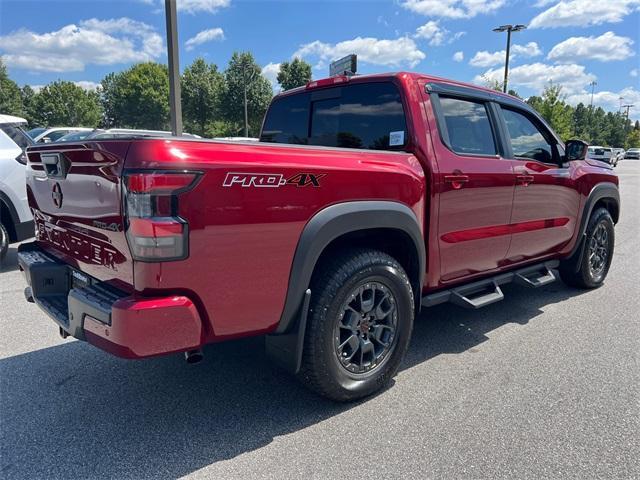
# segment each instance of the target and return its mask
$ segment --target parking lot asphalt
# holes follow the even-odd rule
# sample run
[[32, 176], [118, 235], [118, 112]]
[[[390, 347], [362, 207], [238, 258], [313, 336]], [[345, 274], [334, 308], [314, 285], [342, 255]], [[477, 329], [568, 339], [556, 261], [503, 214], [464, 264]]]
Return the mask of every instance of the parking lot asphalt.
[[179, 355], [142, 361], [122, 361], [79, 341], [60, 339], [55, 326], [36, 306], [23, 301], [24, 282], [15, 265], [16, 249], [13, 245], [0, 277], [0, 479], [27, 478], [276, 478], [640, 478], [640, 161], [627, 160], [616, 168], [621, 180], [622, 214], [617, 228], [614, 262], [604, 287], [591, 291], [574, 290], [558, 282], [536, 290], [510, 285], [504, 288], [506, 300], [478, 311], [468, 311], [448, 304], [425, 310], [417, 321], [409, 353], [391, 389], [355, 404], [336, 404], [313, 395], [266, 359], [260, 338], [207, 346], [205, 362], [191, 367]]

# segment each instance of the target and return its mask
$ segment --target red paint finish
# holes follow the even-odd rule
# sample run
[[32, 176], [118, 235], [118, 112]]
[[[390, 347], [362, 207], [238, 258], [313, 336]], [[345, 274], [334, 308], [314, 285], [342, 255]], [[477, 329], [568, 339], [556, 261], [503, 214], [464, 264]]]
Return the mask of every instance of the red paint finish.
[[142, 358], [197, 348], [201, 343], [202, 323], [196, 308], [191, 300], [181, 295], [172, 297], [143, 299], [130, 297], [117, 301], [112, 307], [112, 326], [106, 325], [90, 317], [85, 317], [84, 329], [89, 342], [118, 356], [129, 358]]
[[447, 243], [455, 243], [502, 236], [535, 231], [544, 229], [564, 226], [569, 222], [569, 218], [559, 218], [557, 219], [548, 219], [525, 222], [515, 224], [503, 225], [466, 230], [448, 233], [442, 236], [442, 240]]
[[[619, 183], [611, 171], [586, 161], [573, 162], [564, 168], [497, 156], [465, 156], [454, 153], [442, 142], [431, 99], [423, 90], [427, 81], [453, 82], [417, 74], [402, 73], [355, 77], [341, 82], [393, 81], [400, 89], [407, 118], [407, 152], [395, 152], [172, 139], [87, 142], [62, 147], [52, 144], [30, 148], [27, 173], [28, 193], [38, 227], [37, 241], [46, 251], [97, 279], [108, 282], [130, 293], [131, 297], [115, 304], [111, 328], [90, 319], [85, 326], [88, 341], [117, 355], [135, 358], [194, 348], [204, 343], [274, 331], [283, 312], [293, 257], [304, 225], [322, 209], [337, 203], [359, 200], [391, 200], [407, 205], [416, 214], [425, 238], [427, 261], [423, 293], [535, 261], [566, 256], [574, 246], [585, 200], [594, 185], [602, 181]], [[182, 260], [154, 262], [133, 261], [124, 231], [129, 224], [123, 217], [123, 173], [130, 172], [129, 188], [137, 192], [170, 190], [193, 180], [192, 174], [160, 177], [150, 183], [144, 171], [197, 171], [196, 186], [178, 196], [176, 213], [186, 224], [189, 257]], [[69, 175], [62, 180], [45, 177], [40, 152], [62, 152], [70, 162]], [[157, 238], [178, 233], [172, 225], [148, 225], [134, 219], [130, 227]], [[62, 209], [55, 206], [51, 188], [58, 181], [63, 197]], [[306, 89], [331, 88], [333, 81], [310, 84]]]
[[[154, 264], [136, 262], [134, 283], [137, 291], [147, 296], [166, 291], [179, 291], [200, 303], [206, 323], [205, 329], [207, 342], [226, 337], [273, 330], [280, 318], [286, 295], [291, 265], [299, 237], [307, 221], [321, 209], [338, 201], [381, 199], [393, 199], [409, 206], [422, 218], [425, 186], [422, 170], [413, 155], [404, 153], [371, 152], [301, 148], [263, 144], [251, 145], [199, 142], [155, 141], [136, 141], [131, 144], [126, 167], [161, 169], [186, 167], [205, 172], [194, 189], [179, 197], [180, 217], [189, 223], [189, 258], [183, 261]], [[286, 179], [302, 172], [319, 177], [320, 187], [286, 184], [275, 187], [244, 186], [240, 183], [226, 181], [228, 171], [237, 174], [277, 174]]]

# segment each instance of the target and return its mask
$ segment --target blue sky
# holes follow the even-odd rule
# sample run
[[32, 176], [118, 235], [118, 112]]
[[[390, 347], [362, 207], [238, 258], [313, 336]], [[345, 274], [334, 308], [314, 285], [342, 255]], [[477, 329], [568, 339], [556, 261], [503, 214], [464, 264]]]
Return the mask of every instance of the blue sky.
[[[638, 51], [640, 24], [640, 0], [470, 0], [312, 1], [178, 0], [180, 60], [183, 67], [200, 55], [224, 68], [233, 51], [251, 51], [264, 69], [264, 74], [273, 80], [278, 63], [299, 55], [314, 65], [314, 78], [322, 78], [328, 74], [328, 61], [347, 53], [358, 53], [360, 73], [400, 70], [414, 70], [482, 84], [484, 78], [502, 79], [505, 35], [492, 32], [493, 27], [507, 23], [525, 23], [529, 29], [513, 34], [510, 83], [523, 97], [538, 93], [550, 80], [562, 84], [570, 102], [590, 101], [590, 81], [597, 81], [595, 103], [617, 112], [621, 95], [625, 103], [636, 103], [630, 116], [640, 119], [640, 65]], [[41, 85], [56, 79], [72, 80], [90, 89], [107, 73], [124, 69], [136, 61], [153, 60], [166, 63], [163, 0], [81, 1], [0, 0], [0, 53], [12, 77], [20, 84]]]

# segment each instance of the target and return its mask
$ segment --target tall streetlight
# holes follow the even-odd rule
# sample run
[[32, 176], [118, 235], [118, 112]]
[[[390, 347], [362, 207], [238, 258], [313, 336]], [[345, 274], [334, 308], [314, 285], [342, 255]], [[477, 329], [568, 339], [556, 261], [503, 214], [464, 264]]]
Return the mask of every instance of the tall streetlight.
[[590, 109], [593, 109], [593, 104], [595, 85], [596, 87], [597, 83], [595, 80], [589, 83], [589, 84], [591, 87], [591, 96], [590, 105]]
[[506, 53], [504, 74], [503, 91], [505, 93], [507, 92], [508, 74], [509, 61], [510, 53], [511, 33], [523, 30], [527, 28], [527, 26], [522, 24], [510, 25], [512, 24], [508, 24], [497, 27], [492, 30], [495, 32], [507, 32], [507, 40]]
[[248, 113], [247, 85], [247, 83], [252, 82], [255, 76], [255, 72], [252, 68], [251, 74], [247, 80], [247, 59], [245, 58], [242, 63], [243, 88], [244, 94], [244, 136], [247, 137], [249, 136]]
[[178, 136], [182, 135], [182, 121], [181, 98], [178, 47], [176, 0], [165, 0], [165, 8], [167, 39], [169, 81], [170, 107], [170, 118], [172, 134]]

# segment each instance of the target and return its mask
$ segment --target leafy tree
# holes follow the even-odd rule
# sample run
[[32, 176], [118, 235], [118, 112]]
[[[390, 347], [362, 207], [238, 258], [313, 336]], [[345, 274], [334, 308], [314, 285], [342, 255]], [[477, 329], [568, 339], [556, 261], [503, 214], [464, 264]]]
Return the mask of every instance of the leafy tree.
[[559, 136], [564, 140], [569, 139], [572, 135], [573, 112], [571, 107], [565, 103], [561, 85], [549, 84], [544, 90], [540, 97], [535, 96], [528, 98], [527, 103], [537, 110], [541, 115], [552, 127]]
[[589, 110], [585, 106], [583, 103], [579, 103], [575, 108], [573, 112], [573, 136], [588, 142], [590, 139], [590, 133], [588, 127]]
[[305, 85], [312, 80], [312, 74], [311, 65], [303, 60], [296, 57], [293, 61], [281, 63], [277, 78], [278, 82], [284, 90], [288, 90], [294, 88]]
[[127, 70], [116, 74], [112, 73], [103, 78], [101, 99], [105, 114], [103, 124], [108, 127], [114, 126], [134, 128], [167, 130], [169, 125], [169, 91], [168, 70], [166, 66], [154, 62], [138, 63]]
[[627, 136], [625, 143], [625, 148], [640, 148], [640, 129], [633, 128]]
[[262, 76], [260, 67], [255, 61], [251, 53], [247, 52], [241, 53], [235, 51], [224, 74], [225, 80], [222, 96], [221, 107], [225, 119], [233, 124], [230, 128], [234, 135], [240, 134], [244, 129], [244, 92], [246, 87], [249, 127], [249, 135], [258, 135], [264, 115], [273, 95], [271, 85], [267, 79]]
[[220, 98], [224, 88], [224, 77], [218, 70], [215, 64], [207, 65], [203, 58], [197, 58], [191, 65], [186, 68], [183, 74], [181, 84], [182, 108], [185, 124], [185, 130], [203, 136], [213, 136], [220, 135], [220, 130], [225, 130], [222, 125], [213, 122], [221, 120]]
[[23, 106], [24, 116], [30, 126], [35, 126], [34, 113], [34, 100], [36, 93], [29, 85], [24, 85], [20, 91], [21, 101]]
[[24, 111], [19, 87], [14, 81], [9, 78], [6, 67], [0, 58], [0, 113], [18, 116], [24, 116]]
[[47, 85], [31, 98], [29, 110], [32, 121], [35, 125], [46, 126], [75, 126], [96, 127], [102, 118], [102, 110], [97, 92], [87, 91], [71, 82], [58, 80]]

